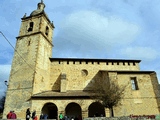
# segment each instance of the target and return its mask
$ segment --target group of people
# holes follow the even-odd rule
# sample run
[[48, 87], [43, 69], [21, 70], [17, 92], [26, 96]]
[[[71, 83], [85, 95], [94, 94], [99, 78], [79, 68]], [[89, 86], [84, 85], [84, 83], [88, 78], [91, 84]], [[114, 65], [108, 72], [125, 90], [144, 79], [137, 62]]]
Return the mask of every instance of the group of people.
[[48, 119], [48, 115], [46, 114], [41, 113], [40, 118], [40, 120], [44, 120]]
[[80, 116], [76, 117], [78, 116], [72, 117], [68, 117], [66, 114], [64, 117], [62, 113], [60, 113], [59, 116], [59, 120], [82, 120], [82, 117]]
[[[36, 113], [35, 109], [31, 114], [30, 108], [29, 107], [26, 111], [26, 120], [32, 119], [33, 120], [38, 120], [38, 118], [36, 114]], [[74, 119], [73, 117], [69, 118], [68, 116], [65, 115], [64, 117], [62, 113], [60, 113], [59, 116], [59, 120], [82, 120], [82, 118], [75, 117]], [[7, 119], [17, 119], [17, 116], [14, 111], [10, 111], [7, 115]], [[48, 119], [48, 115], [46, 114], [41, 113], [40, 118], [40, 120], [43, 120]]]
[[38, 118], [36, 114], [36, 113], [35, 109], [32, 113], [31, 115], [30, 108], [28, 108], [26, 112], [26, 120], [29, 120], [31, 118], [34, 120], [38, 120]]
[[17, 119], [17, 117], [14, 111], [11, 110], [7, 115], [7, 119]]
[[[26, 112], [26, 120], [30, 120], [28, 119], [32, 118], [32, 120], [38, 120], [38, 115], [37, 117], [35, 109], [32, 113], [31, 115], [30, 108], [28, 108]], [[40, 120], [44, 119], [42, 120], [44, 120], [48, 118], [48, 115], [46, 114], [41, 113], [40, 118]]]

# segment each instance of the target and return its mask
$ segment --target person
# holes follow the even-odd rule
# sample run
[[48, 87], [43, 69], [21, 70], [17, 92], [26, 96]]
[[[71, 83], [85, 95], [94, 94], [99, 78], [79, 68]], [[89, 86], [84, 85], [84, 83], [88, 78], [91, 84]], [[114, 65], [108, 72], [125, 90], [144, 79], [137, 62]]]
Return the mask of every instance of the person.
[[29, 120], [31, 116], [30, 108], [28, 108], [26, 112], [26, 120]]
[[64, 120], [68, 120], [68, 118], [66, 114], [64, 117]]
[[38, 116], [37, 118], [36, 114], [33, 120], [38, 120]]
[[36, 112], [35, 109], [32, 113], [32, 119], [34, 120], [34, 119], [36, 116]]
[[74, 120], [73, 116], [72, 118], [71, 116], [71, 120]]
[[44, 117], [43, 113], [41, 113], [40, 118], [40, 120], [44, 119]]
[[63, 120], [63, 115], [64, 114], [60, 113], [59, 118], [61, 120]]
[[17, 116], [13, 110], [12, 112], [11, 119], [17, 119]]
[[10, 111], [7, 115], [7, 119], [11, 119], [12, 113], [12, 111]]
[[48, 115], [46, 114], [44, 114], [44, 118], [43, 116], [44, 120], [48, 119]]

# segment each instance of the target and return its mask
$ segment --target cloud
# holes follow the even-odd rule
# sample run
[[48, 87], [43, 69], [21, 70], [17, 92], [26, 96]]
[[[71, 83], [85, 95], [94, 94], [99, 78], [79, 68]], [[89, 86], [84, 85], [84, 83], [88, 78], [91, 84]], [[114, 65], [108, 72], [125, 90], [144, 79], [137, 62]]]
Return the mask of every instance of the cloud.
[[73, 52], [77, 51], [88, 52], [94, 50], [104, 50], [106, 51], [117, 45], [125, 45], [130, 43], [133, 42], [136, 37], [140, 32], [140, 26], [137, 25], [124, 20], [118, 16], [104, 16], [96, 12], [92, 11], [81, 11], [70, 14], [62, 22], [60, 29], [60, 31], [55, 38], [56, 39], [55, 44], [55, 45], [63, 47], [63, 49], [67, 50], [72, 49]]
[[153, 48], [149, 47], [127, 47], [123, 49], [120, 51], [121, 54], [125, 56], [134, 59], [132, 58], [137, 59], [142, 59], [146, 61], [151, 61], [155, 60], [158, 56], [158, 52]]

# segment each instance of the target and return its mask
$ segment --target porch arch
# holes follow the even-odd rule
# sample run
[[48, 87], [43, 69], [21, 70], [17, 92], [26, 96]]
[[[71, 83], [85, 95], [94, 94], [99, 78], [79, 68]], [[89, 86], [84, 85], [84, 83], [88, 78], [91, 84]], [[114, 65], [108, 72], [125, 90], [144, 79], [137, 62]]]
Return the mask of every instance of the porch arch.
[[88, 117], [94, 117], [94, 116], [98, 117], [102, 116], [105, 117], [106, 116], [105, 113], [105, 109], [103, 105], [99, 102], [94, 102], [89, 106], [88, 111]]
[[57, 119], [58, 114], [58, 110], [56, 105], [53, 103], [46, 103], [45, 105], [44, 103], [44, 107], [43, 105], [41, 112], [42, 112], [44, 116], [45, 114], [48, 115], [48, 119]]
[[76, 103], [72, 102], [73, 103], [70, 103], [66, 106], [65, 111], [66, 116], [70, 118], [74, 117], [73, 118], [75, 119], [76, 117], [76, 119], [81, 117], [82, 115], [82, 111], [80, 105]]

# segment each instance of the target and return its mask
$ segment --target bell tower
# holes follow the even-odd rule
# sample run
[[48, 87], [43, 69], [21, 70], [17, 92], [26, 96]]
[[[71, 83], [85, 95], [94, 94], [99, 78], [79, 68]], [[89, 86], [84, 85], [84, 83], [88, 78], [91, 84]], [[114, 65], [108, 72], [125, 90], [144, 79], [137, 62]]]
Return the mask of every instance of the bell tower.
[[50, 77], [50, 62], [49, 58], [52, 57], [52, 46], [53, 48], [52, 39], [54, 26], [53, 24], [49, 19], [47, 15], [44, 10], [45, 6], [45, 5], [42, 0], [41, 1], [41, 2], [37, 4], [37, 10], [34, 10], [28, 17], [26, 14], [23, 16], [21, 25], [18, 37], [17, 38], [15, 50], [13, 59], [12, 64], [9, 81], [8, 87], [6, 95], [5, 108], [3, 114], [3, 118], [6, 118], [6, 114], [11, 110], [15, 111], [18, 117], [18, 119], [25, 118], [25, 113], [27, 108], [31, 108], [31, 110], [35, 108], [30, 107], [32, 106], [32, 95], [35, 94], [39, 93], [46, 90], [49, 83]]

